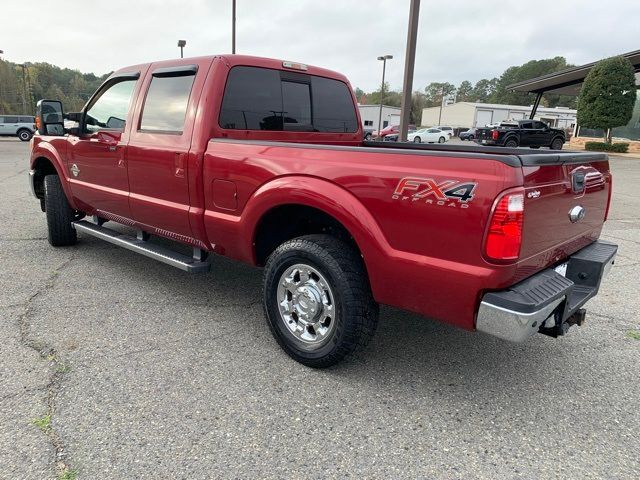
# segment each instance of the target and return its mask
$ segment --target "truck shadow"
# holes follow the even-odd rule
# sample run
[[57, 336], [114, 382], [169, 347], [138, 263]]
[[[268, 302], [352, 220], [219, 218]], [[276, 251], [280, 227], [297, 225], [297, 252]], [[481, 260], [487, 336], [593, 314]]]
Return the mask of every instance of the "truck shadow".
[[[559, 364], [564, 372], [580, 365], [585, 355], [582, 342], [565, 339], [555, 340], [538, 334], [524, 344], [513, 344], [479, 333], [465, 331], [391, 307], [382, 307], [378, 331], [370, 344], [363, 352], [341, 364], [325, 370], [314, 370], [303, 367], [289, 358], [272, 339], [262, 314], [261, 301], [262, 270], [214, 255], [211, 274], [191, 276], [135, 254], [84, 236], [78, 249], [78, 259], [85, 257], [88, 263], [95, 256], [106, 268], [134, 283], [142, 282], [141, 289], [154, 290], [159, 282], [170, 285], [174, 296], [186, 305], [206, 303], [212, 307], [246, 307], [248, 313], [242, 320], [253, 324], [249, 330], [263, 337], [254, 355], [261, 355], [279, 371], [310, 379], [318, 376], [360, 385], [367, 390], [386, 391], [395, 395], [440, 391], [444, 393], [472, 389], [489, 400], [496, 392], [511, 392], [518, 396], [530, 393], [530, 389], [549, 381], [550, 376], [559, 378]], [[242, 330], [234, 341], [240, 344], [251, 341]], [[215, 320], [202, 317], [198, 329], [206, 332], [208, 323]], [[104, 249], [112, 250], [114, 255], [104, 255]]]

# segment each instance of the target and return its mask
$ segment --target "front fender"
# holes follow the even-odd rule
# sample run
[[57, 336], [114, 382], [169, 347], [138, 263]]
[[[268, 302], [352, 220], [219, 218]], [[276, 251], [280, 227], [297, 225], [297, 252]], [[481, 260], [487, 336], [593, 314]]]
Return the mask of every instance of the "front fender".
[[60, 148], [66, 149], [66, 138], [60, 138], [56, 137], [56, 143], [65, 143], [60, 145], [54, 146], [51, 142], [45, 141], [35, 136], [30, 158], [30, 168], [35, 169], [37, 160], [43, 158], [52, 164], [56, 171], [61, 181], [62, 186], [66, 196], [72, 208], [77, 209], [77, 207], [74, 203], [72, 194], [70, 188], [64, 156], [66, 152], [61, 152]]

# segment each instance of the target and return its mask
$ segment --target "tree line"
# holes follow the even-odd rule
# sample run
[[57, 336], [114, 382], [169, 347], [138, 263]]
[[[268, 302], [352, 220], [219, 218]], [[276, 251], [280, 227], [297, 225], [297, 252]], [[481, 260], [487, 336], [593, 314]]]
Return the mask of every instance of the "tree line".
[[[458, 102], [475, 102], [520, 105], [528, 106], [534, 104], [535, 94], [509, 91], [506, 87], [512, 84], [547, 74], [557, 72], [573, 66], [561, 55], [550, 59], [532, 60], [521, 65], [509, 67], [498, 77], [478, 80], [475, 84], [467, 80], [463, 81], [457, 86], [449, 82], [431, 82], [422, 90], [414, 91], [412, 95], [411, 114], [411, 123], [420, 124], [422, 108], [440, 106], [444, 100], [449, 98]], [[541, 106], [553, 107], [560, 106], [572, 108], [576, 108], [576, 97], [563, 95], [545, 94], [542, 99]], [[381, 88], [367, 94], [361, 88], [355, 88], [356, 96], [360, 104], [381, 104]], [[383, 104], [397, 107], [401, 106], [401, 91], [391, 90], [389, 84], [385, 81], [384, 96]]]
[[46, 63], [27, 63], [22, 65], [0, 59], [0, 114], [15, 114], [34, 115], [36, 101], [44, 98], [61, 100], [66, 111], [79, 111], [91, 95], [106, 78], [109, 74], [97, 76], [92, 73], [82, 73], [76, 70], [62, 68]]

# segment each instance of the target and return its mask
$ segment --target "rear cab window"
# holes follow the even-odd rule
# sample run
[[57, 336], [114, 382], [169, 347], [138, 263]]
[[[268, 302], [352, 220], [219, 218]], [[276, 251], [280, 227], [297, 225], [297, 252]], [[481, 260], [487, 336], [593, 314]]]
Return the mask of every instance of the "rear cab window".
[[357, 116], [349, 88], [346, 84], [338, 80], [306, 74], [258, 67], [235, 66], [229, 72], [225, 88], [220, 115], [218, 121], [220, 127], [224, 129], [239, 130], [294, 131], [301, 132], [342, 133], [356, 133], [359, 127]]

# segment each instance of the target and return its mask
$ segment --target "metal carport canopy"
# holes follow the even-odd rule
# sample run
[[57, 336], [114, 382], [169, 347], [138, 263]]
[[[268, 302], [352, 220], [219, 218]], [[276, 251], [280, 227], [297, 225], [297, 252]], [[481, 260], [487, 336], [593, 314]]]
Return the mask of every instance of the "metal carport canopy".
[[[597, 62], [593, 62], [581, 66], [573, 67], [557, 72], [530, 79], [506, 86], [507, 90], [525, 92], [538, 94], [532, 110], [530, 118], [534, 117], [541, 98], [543, 93], [550, 93], [577, 96], [587, 75], [591, 69]], [[620, 55], [628, 59], [633, 66], [636, 72], [640, 71], [640, 49]], [[636, 73], [636, 84], [640, 86], [640, 74]]]

